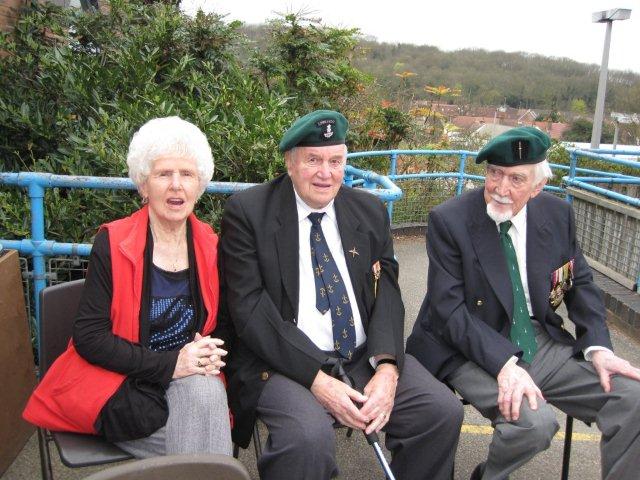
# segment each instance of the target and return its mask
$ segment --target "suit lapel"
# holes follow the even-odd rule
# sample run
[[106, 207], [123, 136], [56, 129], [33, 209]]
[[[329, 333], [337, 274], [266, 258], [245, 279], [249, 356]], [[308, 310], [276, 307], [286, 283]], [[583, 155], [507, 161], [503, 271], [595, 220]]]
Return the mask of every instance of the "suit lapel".
[[285, 291], [295, 312], [296, 319], [298, 314], [299, 284], [299, 266], [298, 262], [299, 242], [298, 218], [293, 187], [290, 179], [288, 177], [284, 179], [279, 192], [280, 197], [277, 206], [278, 210], [276, 214], [277, 221], [279, 222], [279, 227], [276, 231], [276, 245], [278, 260], [281, 276]]
[[476, 204], [476, 211], [472, 217], [476, 221], [469, 226], [470, 238], [480, 264], [493, 290], [510, 318], [513, 311], [513, 295], [504, 253], [502, 249], [497, 228], [495, 222], [489, 218], [486, 212], [486, 204], [482, 195], [479, 195], [479, 200]]
[[551, 257], [548, 253], [551, 243], [551, 233], [544, 214], [534, 198], [527, 206], [527, 270], [528, 287], [533, 314], [539, 321], [543, 321], [546, 313], [550, 288]]
[[361, 311], [362, 311], [361, 298], [360, 292], [365, 287], [365, 273], [370, 266], [369, 264], [372, 259], [370, 258], [369, 243], [367, 235], [359, 231], [360, 222], [357, 215], [352, 212], [347, 200], [342, 192], [345, 187], [342, 187], [335, 200], [335, 208], [337, 221], [346, 263], [353, 288]]

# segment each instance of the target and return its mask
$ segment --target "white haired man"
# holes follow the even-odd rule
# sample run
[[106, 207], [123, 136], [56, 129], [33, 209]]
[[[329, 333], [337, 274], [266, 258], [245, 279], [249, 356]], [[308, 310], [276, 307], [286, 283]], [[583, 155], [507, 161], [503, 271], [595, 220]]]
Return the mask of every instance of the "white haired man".
[[[317, 110], [298, 119], [285, 133], [280, 144], [288, 171], [272, 181], [235, 194], [227, 202], [222, 222], [222, 276], [230, 315], [238, 336], [228, 368], [230, 403], [234, 416], [234, 439], [240, 446], [247, 446], [256, 416], [266, 424], [270, 435], [258, 464], [261, 479], [285, 479], [326, 480], [337, 475], [334, 422], [370, 432], [386, 431], [386, 445], [392, 452], [391, 468], [398, 479], [448, 480], [451, 476], [463, 410], [451, 391], [425, 370], [411, 355], [404, 355], [403, 334], [404, 308], [397, 281], [398, 267], [394, 255], [388, 215], [382, 203], [371, 194], [342, 186], [346, 156], [347, 119], [337, 111]], [[340, 361], [354, 381], [356, 390], [328, 374], [327, 360]]]
[[[487, 160], [485, 187], [450, 200], [435, 208], [429, 216], [427, 248], [429, 258], [428, 291], [406, 349], [437, 377], [447, 382], [494, 424], [495, 429], [487, 460], [476, 467], [471, 479], [503, 479], [538, 453], [547, 448], [559, 427], [549, 402], [577, 419], [596, 423], [602, 432], [602, 474], [607, 480], [636, 479], [640, 444], [640, 371], [612, 353], [604, 306], [588, 266], [576, 242], [573, 211], [567, 202], [541, 191], [551, 173], [545, 156], [551, 142], [546, 134], [532, 127], [517, 127], [494, 138], [478, 153], [477, 163]], [[555, 311], [563, 300], [576, 329], [575, 339], [563, 326], [563, 320]]]

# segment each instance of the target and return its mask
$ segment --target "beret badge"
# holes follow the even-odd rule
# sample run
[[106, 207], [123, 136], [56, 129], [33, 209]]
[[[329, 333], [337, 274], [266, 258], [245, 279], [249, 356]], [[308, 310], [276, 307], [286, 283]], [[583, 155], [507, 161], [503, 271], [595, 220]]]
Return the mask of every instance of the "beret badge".
[[528, 158], [529, 146], [529, 142], [526, 140], [519, 140], [512, 142], [512, 151], [513, 157], [519, 161], [526, 161]]

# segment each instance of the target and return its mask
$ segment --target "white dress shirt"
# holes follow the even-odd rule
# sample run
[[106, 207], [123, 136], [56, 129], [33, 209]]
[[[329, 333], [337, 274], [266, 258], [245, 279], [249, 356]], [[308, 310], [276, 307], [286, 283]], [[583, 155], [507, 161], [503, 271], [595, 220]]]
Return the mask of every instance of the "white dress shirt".
[[[508, 232], [513, 244], [515, 250], [518, 263], [519, 271], [526, 300], [528, 311], [531, 318], [533, 314], [530, 298], [528, 286], [526, 244], [527, 246], [527, 209], [525, 205], [511, 220], [512, 225]], [[601, 350], [611, 351], [608, 348], [600, 346], [590, 346], [583, 350], [584, 358], [589, 361], [591, 360], [591, 355], [594, 351]], [[517, 361], [517, 357], [512, 357], [509, 362]], [[499, 223], [496, 222], [497, 227], [499, 231]]]
[[[523, 208], [511, 219], [512, 225], [508, 232], [513, 244], [517, 259], [519, 270], [528, 310], [530, 318], [533, 314], [528, 286], [526, 253], [526, 239], [527, 233], [526, 229], [527, 223], [527, 208]], [[497, 224], [498, 228], [499, 231], [499, 224]]]
[[350, 302], [355, 323], [356, 341], [356, 349], [366, 341], [366, 336], [357, 304], [346, 263], [338, 227], [333, 200], [323, 209], [312, 209], [302, 200], [294, 189], [298, 216], [299, 244], [299, 296], [297, 325], [311, 340], [318, 348], [324, 351], [334, 351], [334, 345], [331, 314], [329, 309], [324, 315], [317, 310], [316, 305], [315, 281], [311, 258], [310, 241], [311, 222], [308, 218], [309, 214], [315, 212], [325, 212], [321, 224], [322, 230], [332, 256], [344, 282]]

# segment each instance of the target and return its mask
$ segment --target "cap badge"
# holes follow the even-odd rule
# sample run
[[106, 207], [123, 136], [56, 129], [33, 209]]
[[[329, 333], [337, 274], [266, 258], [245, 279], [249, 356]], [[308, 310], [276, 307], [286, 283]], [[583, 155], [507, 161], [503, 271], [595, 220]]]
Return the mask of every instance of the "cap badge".
[[529, 142], [525, 140], [517, 140], [512, 143], [512, 149], [513, 157], [518, 159], [518, 161], [524, 161], [528, 159]]
[[323, 119], [316, 122], [316, 127], [321, 129], [321, 133], [320, 136], [322, 140], [329, 140], [335, 133], [332, 127], [333, 125], [334, 127], [336, 123], [335, 119]]

